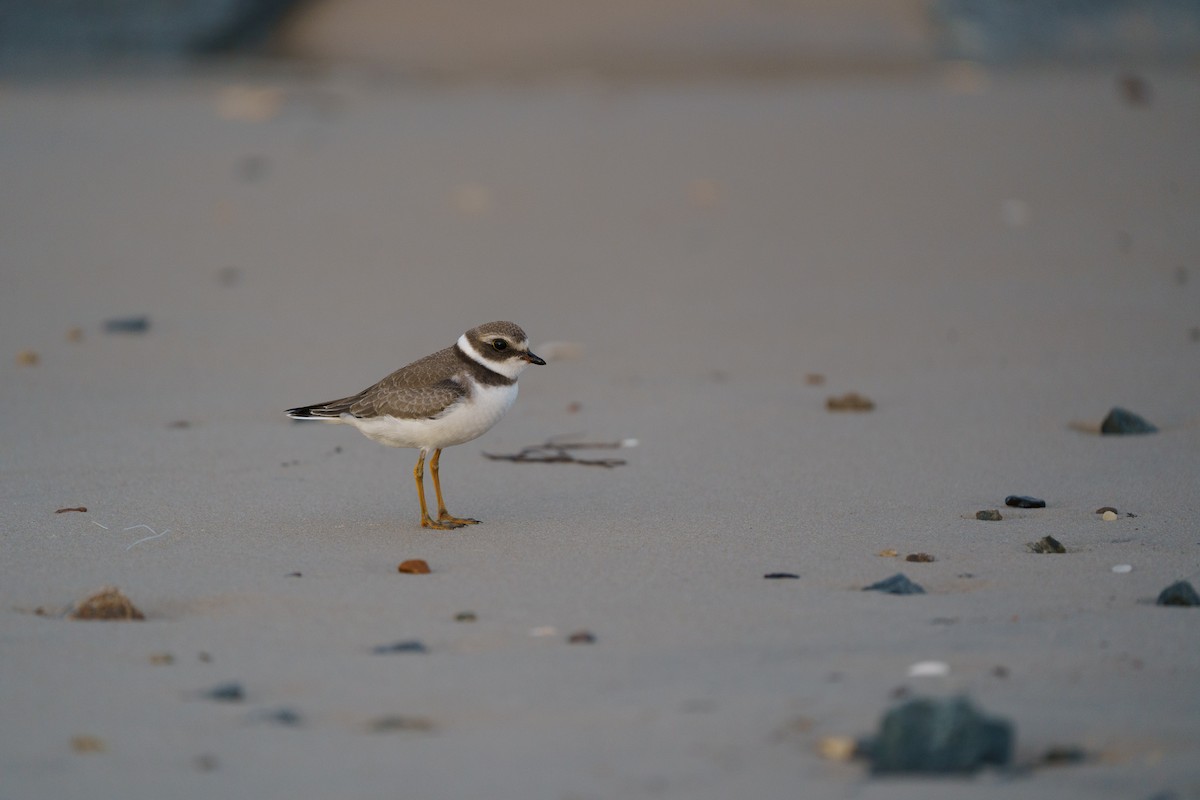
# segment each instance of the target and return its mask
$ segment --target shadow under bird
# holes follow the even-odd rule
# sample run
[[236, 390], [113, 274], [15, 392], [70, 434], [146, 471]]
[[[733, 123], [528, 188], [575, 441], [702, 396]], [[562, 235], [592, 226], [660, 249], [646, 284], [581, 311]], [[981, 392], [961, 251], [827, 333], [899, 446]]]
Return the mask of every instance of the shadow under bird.
[[[419, 449], [419, 457], [413, 472], [420, 503], [421, 526], [441, 530], [453, 529], [480, 522], [476, 519], [455, 517], [446, 510], [439, 479], [439, 459], [443, 448], [473, 440], [490, 429], [510, 409], [518, 394], [517, 377], [531, 364], [543, 365], [547, 363], [529, 350], [526, 333], [513, 322], [497, 321], [478, 326], [462, 334], [454, 345], [427, 356], [401, 368], [358, 394], [329, 402], [289, 409], [286, 413], [293, 419], [315, 420], [353, 425], [368, 438], [389, 446]], [[429, 464], [437, 501], [437, 518], [432, 518], [427, 509], [423, 482], [425, 458], [432, 452]]]

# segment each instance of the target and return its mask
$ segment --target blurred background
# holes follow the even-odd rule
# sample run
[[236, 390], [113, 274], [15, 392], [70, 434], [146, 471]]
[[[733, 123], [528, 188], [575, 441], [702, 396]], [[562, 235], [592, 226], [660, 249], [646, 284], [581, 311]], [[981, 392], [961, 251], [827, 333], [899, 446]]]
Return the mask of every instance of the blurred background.
[[1181, 0], [451, 0], [0, 0], [0, 56], [7, 65], [46, 66], [151, 57], [157, 60], [248, 54], [326, 63], [352, 63], [431, 77], [450, 78], [484, 74], [523, 77], [569, 72], [615, 75], [794, 72], [812, 70], [906, 67], [935, 57], [1001, 62], [1022, 60], [1191, 59], [1200, 47], [1200, 2]]

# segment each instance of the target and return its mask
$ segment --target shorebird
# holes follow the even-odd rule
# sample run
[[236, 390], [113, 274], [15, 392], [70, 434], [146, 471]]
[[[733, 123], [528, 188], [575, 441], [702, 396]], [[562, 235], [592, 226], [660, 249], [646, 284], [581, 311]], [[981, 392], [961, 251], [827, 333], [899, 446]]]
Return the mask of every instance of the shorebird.
[[[475, 439], [490, 429], [510, 409], [518, 394], [517, 377], [531, 364], [543, 365], [547, 363], [529, 350], [526, 333], [514, 323], [499, 321], [477, 326], [462, 334], [455, 344], [404, 366], [358, 394], [329, 402], [289, 409], [286, 413], [293, 419], [309, 419], [353, 425], [368, 438], [389, 446], [419, 449], [419, 456], [413, 472], [420, 504], [421, 526], [441, 530], [454, 529], [478, 523], [479, 519], [454, 517], [446, 509], [439, 480], [439, 462], [442, 449]], [[431, 517], [427, 509], [423, 480], [425, 459], [432, 452], [429, 464], [437, 501], [437, 518]]]

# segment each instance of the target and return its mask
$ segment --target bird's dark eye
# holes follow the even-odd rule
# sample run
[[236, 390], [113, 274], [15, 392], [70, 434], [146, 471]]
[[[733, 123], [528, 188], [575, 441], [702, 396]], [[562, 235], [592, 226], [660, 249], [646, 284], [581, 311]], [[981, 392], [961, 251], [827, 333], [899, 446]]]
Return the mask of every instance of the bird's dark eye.
[[500, 338], [496, 338], [492, 343], [495, 350], [499, 351], [503, 351], [507, 349], [508, 345], [507, 341]]

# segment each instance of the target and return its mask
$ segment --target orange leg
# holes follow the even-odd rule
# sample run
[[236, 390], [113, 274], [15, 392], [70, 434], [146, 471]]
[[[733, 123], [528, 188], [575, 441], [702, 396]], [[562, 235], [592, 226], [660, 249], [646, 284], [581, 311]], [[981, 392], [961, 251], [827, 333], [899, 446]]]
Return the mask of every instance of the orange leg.
[[439, 464], [441, 448], [435, 450], [429, 464], [438, 504], [438, 514], [437, 521], [454, 528], [461, 527], [467, 525], [479, 524], [479, 520], [471, 518], [460, 518], [450, 515], [445, 506], [440, 485], [439, 472]]
[[[421, 450], [417, 464], [414, 468], [413, 473], [417, 489], [421, 512], [421, 523], [422, 527], [444, 530], [454, 529], [463, 526], [460, 524], [451, 524], [447, 521], [441, 521], [432, 519], [427, 510], [423, 481], [424, 469], [425, 451]], [[436, 451], [435, 456], [430, 465], [434, 473], [435, 489], [438, 485], [436, 467]], [[441, 505], [440, 493], [438, 489], [439, 505]]]

